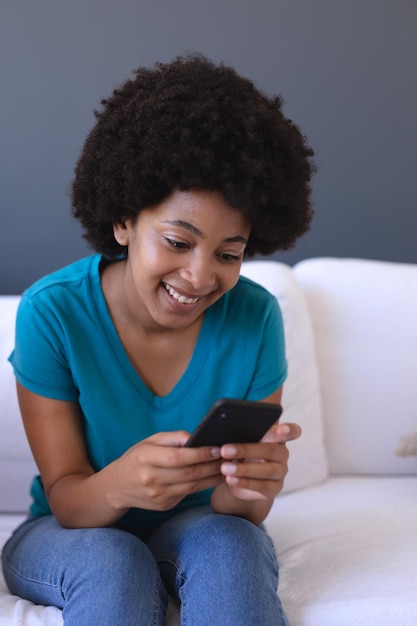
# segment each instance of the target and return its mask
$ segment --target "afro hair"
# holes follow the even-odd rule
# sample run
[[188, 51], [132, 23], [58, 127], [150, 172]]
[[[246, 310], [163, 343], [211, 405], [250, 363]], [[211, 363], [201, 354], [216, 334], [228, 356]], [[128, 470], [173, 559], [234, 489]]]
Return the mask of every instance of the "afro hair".
[[85, 237], [93, 249], [110, 258], [118, 257], [126, 252], [113, 237], [113, 225], [127, 219], [135, 219], [141, 210], [157, 205], [175, 190], [184, 191], [198, 189], [220, 192], [230, 206], [242, 212], [251, 223], [251, 233], [245, 255], [266, 254], [292, 247], [297, 239], [309, 229], [312, 217], [310, 180], [314, 171], [313, 152], [297, 126], [283, 114], [281, 96], [269, 97], [255, 87], [251, 81], [237, 74], [234, 69], [223, 64], [216, 64], [199, 54], [186, 54], [169, 63], [156, 63], [152, 69], [141, 67], [106, 99], [102, 100], [100, 110], [95, 111], [96, 123], [87, 138], [75, 169], [75, 177], [72, 184], [72, 205], [74, 217], [81, 222]]

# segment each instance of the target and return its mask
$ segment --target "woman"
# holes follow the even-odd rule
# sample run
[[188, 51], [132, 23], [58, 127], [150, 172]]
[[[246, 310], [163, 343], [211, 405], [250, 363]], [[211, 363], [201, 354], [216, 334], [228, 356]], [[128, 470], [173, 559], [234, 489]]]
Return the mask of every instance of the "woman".
[[180, 602], [181, 624], [249, 626], [287, 624], [277, 593], [278, 568], [272, 543], [262, 526], [287, 473], [287, 441], [301, 435], [297, 424], [274, 425], [260, 443], [191, 448], [183, 445], [215, 400], [221, 396], [280, 403], [286, 371], [282, 318], [275, 298], [258, 285], [239, 276], [243, 257], [289, 248], [309, 227], [312, 215], [309, 183], [313, 169], [312, 152], [297, 127], [283, 115], [280, 97], [269, 98], [233, 70], [194, 54], [149, 69], [142, 68], [104, 101], [77, 164], [72, 189], [73, 212], [96, 253], [38, 281], [24, 293], [18, 314], [15, 349], [10, 359], [15, 371], [21, 414], [39, 472], [32, 485], [33, 502], [28, 520], [18, 528], [3, 550], [3, 571], [11, 592], [38, 603], [61, 607], [66, 626], [164, 624], [168, 592]]

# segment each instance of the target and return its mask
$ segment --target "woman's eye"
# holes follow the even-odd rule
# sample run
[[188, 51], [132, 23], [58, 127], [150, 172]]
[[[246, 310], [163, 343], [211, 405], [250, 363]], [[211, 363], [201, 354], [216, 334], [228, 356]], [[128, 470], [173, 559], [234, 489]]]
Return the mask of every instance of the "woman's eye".
[[235, 255], [228, 253], [223, 253], [219, 255], [223, 260], [232, 262], [235, 261], [239, 261], [241, 257], [240, 255]]
[[189, 248], [188, 244], [171, 239], [167, 237], [165, 237], [165, 239], [168, 243], [171, 246], [176, 249], [187, 249]]

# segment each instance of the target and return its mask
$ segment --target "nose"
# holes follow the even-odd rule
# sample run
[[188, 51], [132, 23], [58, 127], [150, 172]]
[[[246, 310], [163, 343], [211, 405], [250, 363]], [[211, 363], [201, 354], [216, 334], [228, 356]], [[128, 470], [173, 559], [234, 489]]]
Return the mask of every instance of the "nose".
[[193, 290], [198, 291], [203, 293], [211, 290], [216, 286], [217, 280], [212, 263], [202, 255], [193, 255], [193, 256], [182, 269], [180, 272], [182, 278], [192, 286]]

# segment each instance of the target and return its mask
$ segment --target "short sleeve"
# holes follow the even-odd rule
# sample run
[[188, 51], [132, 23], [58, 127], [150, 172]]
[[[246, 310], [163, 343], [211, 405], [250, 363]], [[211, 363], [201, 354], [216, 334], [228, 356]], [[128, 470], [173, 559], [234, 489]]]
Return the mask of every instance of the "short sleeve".
[[36, 302], [29, 296], [23, 294], [17, 313], [16, 324], [15, 347], [9, 359], [14, 369], [15, 377], [20, 384], [31, 391], [40, 395], [54, 399], [73, 401], [77, 400], [78, 394], [74, 384], [66, 356], [65, 341], [65, 334], [58, 316], [47, 306], [42, 306], [42, 302]]
[[275, 296], [270, 296], [268, 300], [268, 304], [265, 308], [265, 313], [263, 319], [255, 370], [251, 384], [246, 398], [259, 400], [269, 396], [282, 386], [286, 379], [287, 375], [287, 364], [285, 348], [285, 340], [282, 314]]

